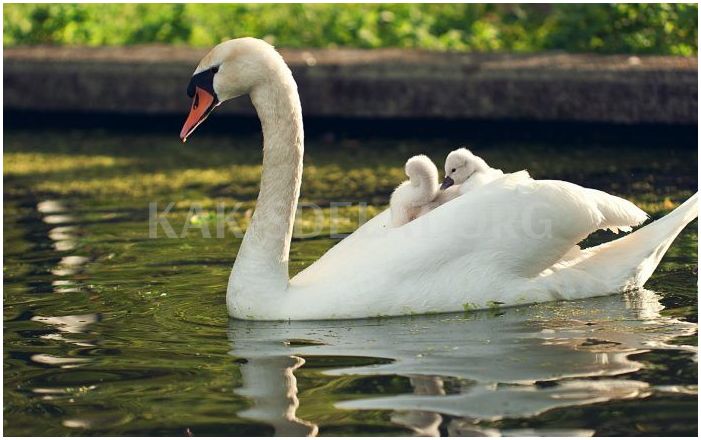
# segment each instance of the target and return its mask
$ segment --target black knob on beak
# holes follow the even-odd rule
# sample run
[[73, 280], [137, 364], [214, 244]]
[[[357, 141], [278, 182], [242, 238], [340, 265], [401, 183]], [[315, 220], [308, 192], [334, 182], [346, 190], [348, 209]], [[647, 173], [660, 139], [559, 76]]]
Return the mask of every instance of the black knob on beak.
[[453, 179], [451, 177], [447, 176], [446, 176], [443, 181], [440, 187], [441, 190], [444, 190], [450, 187], [455, 183]]

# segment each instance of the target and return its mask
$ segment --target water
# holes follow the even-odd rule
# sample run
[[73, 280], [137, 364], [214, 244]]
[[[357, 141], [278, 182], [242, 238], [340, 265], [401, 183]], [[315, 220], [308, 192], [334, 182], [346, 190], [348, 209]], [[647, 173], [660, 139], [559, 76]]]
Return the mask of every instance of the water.
[[[223, 239], [202, 237], [204, 224], [215, 235], [216, 203], [242, 204], [233, 221], [244, 225], [256, 191], [259, 156], [256, 135], [233, 138], [203, 136], [183, 147], [173, 137], [125, 135], [88, 131], [66, 133], [13, 131], [5, 134], [4, 267], [4, 430], [7, 435], [374, 435], [520, 435], [539, 434], [580, 435], [694, 435], [697, 430], [697, 223], [684, 229], [644, 291], [585, 300], [465, 313], [346, 321], [259, 323], [228, 320], [224, 302], [225, 284], [240, 240], [228, 230]], [[487, 159], [508, 171], [526, 167], [537, 177], [562, 178], [627, 196], [658, 217], [696, 190], [696, 151], [677, 147], [661, 139], [654, 147], [576, 143], [561, 145], [487, 142], [481, 151]], [[329, 200], [370, 201], [370, 214], [377, 212], [401, 176], [401, 160], [418, 151], [428, 151], [440, 163], [453, 140], [343, 139], [308, 141], [303, 198], [329, 212]], [[338, 240], [324, 235], [293, 241], [291, 271], [299, 272]], [[190, 225], [181, 238], [148, 238], [148, 203], [157, 200], [161, 212], [170, 201], [177, 202], [167, 217], [179, 236], [184, 225]], [[358, 212], [352, 206], [336, 228], [353, 230]], [[202, 211], [190, 212], [192, 203], [200, 203]], [[588, 243], [610, 238], [597, 234]]]

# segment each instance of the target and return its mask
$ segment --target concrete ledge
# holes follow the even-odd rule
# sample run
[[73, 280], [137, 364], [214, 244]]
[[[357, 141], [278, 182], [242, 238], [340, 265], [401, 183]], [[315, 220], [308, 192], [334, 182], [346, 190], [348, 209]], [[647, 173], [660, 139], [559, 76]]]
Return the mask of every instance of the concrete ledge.
[[[290, 65], [299, 86], [305, 116], [469, 119], [500, 120], [581, 121], [635, 124], [640, 123], [697, 124], [697, 58], [649, 56], [643, 57], [556, 54], [509, 55], [445, 54], [393, 49], [369, 50], [281, 50]], [[171, 114], [186, 114], [190, 103], [185, 91], [190, 75], [206, 50], [165, 46], [138, 46], [123, 48], [54, 48], [50, 47], [10, 48], [4, 50], [4, 108], [25, 110]], [[219, 113], [250, 115], [254, 112], [248, 101], [240, 98], [221, 107]]]

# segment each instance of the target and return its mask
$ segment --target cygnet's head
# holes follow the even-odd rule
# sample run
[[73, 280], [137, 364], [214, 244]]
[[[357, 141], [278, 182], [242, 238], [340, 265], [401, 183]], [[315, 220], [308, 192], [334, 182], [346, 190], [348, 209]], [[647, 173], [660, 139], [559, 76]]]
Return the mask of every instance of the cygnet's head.
[[438, 172], [437, 168], [430, 158], [424, 155], [417, 155], [409, 158], [405, 165], [405, 173], [414, 185], [424, 182], [432, 182], [437, 184], [438, 178]]
[[258, 86], [269, 82], [280, 75], [291, 75], [290, 71], [277, 51], [265, 41], [253, 38], [238, 38], [221, 43], [214, 47], [200, 62], [194, 72], [187, 87], [187, 94], [194, 100], [188, 117], [182, 129], [180, 136], [183, 141], [195, 130], [220, 103], [242, 95], [249, 94]]
[[488, 168], [486, 162], [482, 159], [474, 154], [466, 148], [459, 148], [449, 153], [445, 162], [445, 177], [440, 189], [446, 189], [455, 184], [460, 185], [466, 181], [476, 172], [484, 170]]

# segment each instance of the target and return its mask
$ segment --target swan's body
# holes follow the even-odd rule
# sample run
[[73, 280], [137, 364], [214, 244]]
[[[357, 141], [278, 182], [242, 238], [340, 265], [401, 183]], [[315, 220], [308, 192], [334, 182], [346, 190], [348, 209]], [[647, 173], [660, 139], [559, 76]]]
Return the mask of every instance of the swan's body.
[[409, 179], [398, 186], [393, 193], [390, 200], [391, 223], [393, 227], [399, 227], [413, 220], [428, 211], [423, 209], [435, 199], [438, 194], [439, 189], [438, 178], [438, 172], [434, 163], [426, 155], [417, 155], [409, 159], [405, 165], [405, 172]]
[[505, 174], [501, 170], [492, 168], [480, 157], [475, 155], [469, 150], [465, 148], [459, 148], [449, 153], [445, 162], [445, 178], [442, 187], [444, 189], [452, 187], [452, 185], [459, 186], [459, 194], [464, 194], [474, 188], [481, 186], [499, 178]]
[[[509, 305], [596, 296], [642, 287], [675, 237], [687, 223], [696, 218], [697, 199], [695, 195], [669, 215], [625, 237], [590, 249], [579, 250], [577, 243], [596, 230], [606, 228], [625, 228], [640, 224], [647, 218], [644, 212], [626, 200], [599, 191], [560, 181], [536, 181], [524, 173], [507, 174], [452, 200], [400, 228], [391, 228], [389, 210], [369, 221], [296, 276], [288, 281], [289, 249], [302, 172], [303, 134], [300, 102], [291, 73], [279, 54], [270, 46], [259, 40], [244, 38], [219, 44], [200, 63], [191, 84], [200, 102], [212, 102], [204, 111], [195, 104], [180, 136], [187, 137], [217, 103], [248, 92], [261, 120], [264, 137], [262, 178], [258, 202], [249, 227], [242, 242], [227, 287], [227, 307], [231, 317], [262, 320], [354, 318], [451, 311], [489, 307], [495, 304]], [[204, 79], [212, 71], [211, 86]]]

